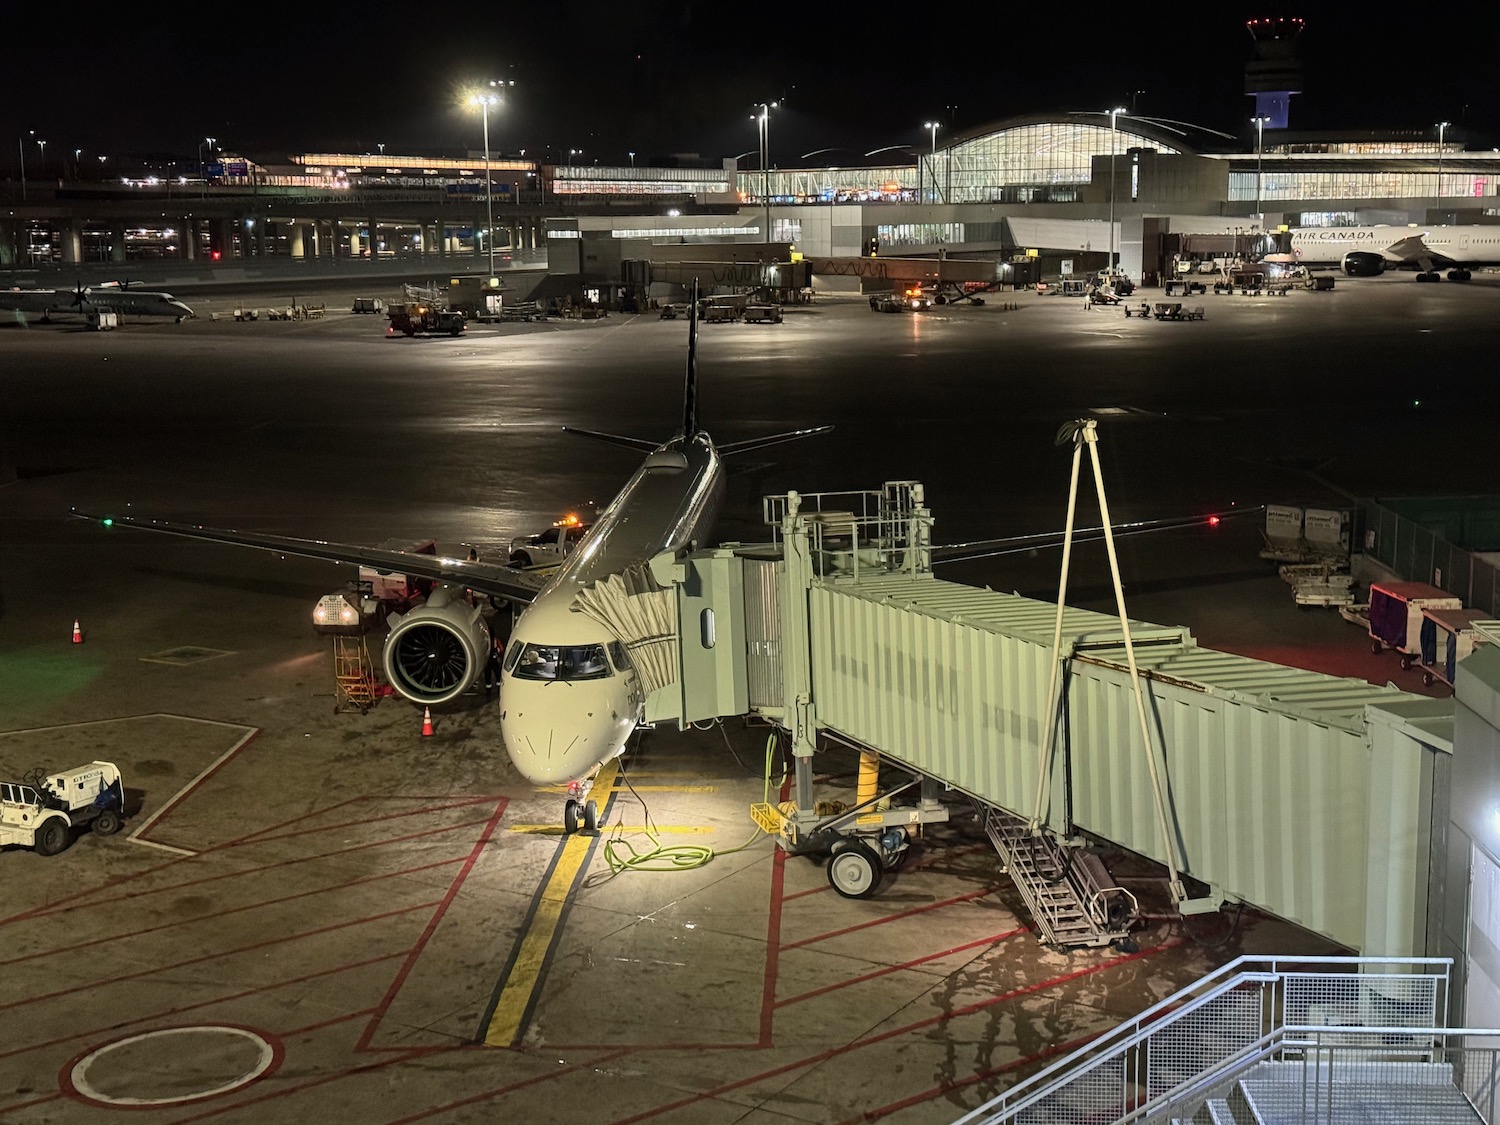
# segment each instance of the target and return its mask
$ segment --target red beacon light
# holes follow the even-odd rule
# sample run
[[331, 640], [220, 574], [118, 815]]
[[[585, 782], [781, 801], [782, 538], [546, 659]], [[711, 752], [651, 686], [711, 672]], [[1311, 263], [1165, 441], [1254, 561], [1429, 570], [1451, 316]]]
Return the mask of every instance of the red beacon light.
[[1215, 514], [1209, 516], [1207, 519], [1207, 524], [1211, 527], [1217, 527], [1221, 521], [1220, 515]]

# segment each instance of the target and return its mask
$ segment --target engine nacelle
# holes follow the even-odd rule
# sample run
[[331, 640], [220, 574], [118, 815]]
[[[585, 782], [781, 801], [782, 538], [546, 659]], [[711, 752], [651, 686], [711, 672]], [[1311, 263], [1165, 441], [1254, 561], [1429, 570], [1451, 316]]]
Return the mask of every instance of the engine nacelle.
[[454, 698], [482, 681], [491, 657], [492, 644], [489, 629], [478, 608], [464, 603], [461, 589], [438, 585], [423, 604], [404, 615], [393, 615], [387, 620], [391, 628], [384, 647], [384, 663], [388, 679], [399, 694], [412, 702], [426, 705], [439, 704]]
[[1356, 251], [1347, 253], [1342, 260], [1342, 270], [1348, 276], [1365, 277], [1376, 276], [1384, 272], [1387, 264], [1383, 256], [1377, 253]]

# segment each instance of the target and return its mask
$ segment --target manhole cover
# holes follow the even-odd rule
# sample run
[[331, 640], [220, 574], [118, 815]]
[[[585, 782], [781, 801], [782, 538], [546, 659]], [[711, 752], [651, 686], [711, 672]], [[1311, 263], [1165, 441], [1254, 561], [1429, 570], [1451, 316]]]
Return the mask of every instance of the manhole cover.
[[165, 650], [139, 658], [143, 661], [181, 666], [189, 665], [229, 655], [231, 651], [192, 646], [182, 646], [176, 648]]

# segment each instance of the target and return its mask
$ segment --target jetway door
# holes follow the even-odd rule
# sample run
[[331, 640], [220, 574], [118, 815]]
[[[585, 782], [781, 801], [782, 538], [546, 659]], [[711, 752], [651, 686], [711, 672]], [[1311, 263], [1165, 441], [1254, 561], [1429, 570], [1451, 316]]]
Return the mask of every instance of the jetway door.
[[780, 582], [783, 566], [779, 561], [742, 559], [745, 614], [748, 702], [751, 709], [779, 708], [784, 705], [781, 648]]
[[685, 723], [741, 714], [748, 712], [745, 580], [741, 559], [728, 552], [712, 551], [690, 555], [683, 559], [676, 584], [679, 634], [681, 650], [681, 721]]

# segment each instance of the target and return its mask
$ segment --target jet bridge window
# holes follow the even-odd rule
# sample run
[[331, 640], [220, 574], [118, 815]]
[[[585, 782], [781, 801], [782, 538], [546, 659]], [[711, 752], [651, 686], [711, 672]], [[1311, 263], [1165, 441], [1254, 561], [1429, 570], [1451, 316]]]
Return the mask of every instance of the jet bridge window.
[[512, 674], [519, 679], [547, 681], [569, 681], [608, 678], [612, 673], [605, 656], [605, 647], [601, 644], [570, 646], [556, 646], [527, 644], [521, 652]]

